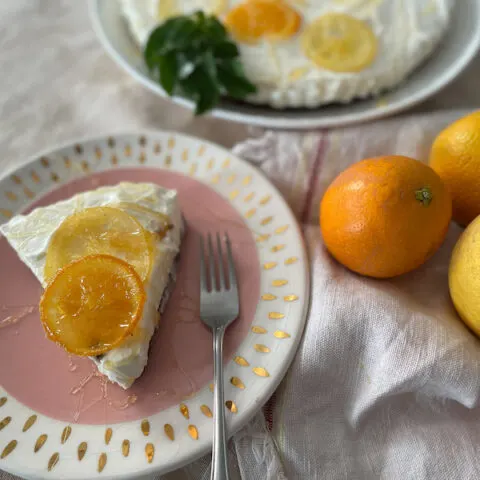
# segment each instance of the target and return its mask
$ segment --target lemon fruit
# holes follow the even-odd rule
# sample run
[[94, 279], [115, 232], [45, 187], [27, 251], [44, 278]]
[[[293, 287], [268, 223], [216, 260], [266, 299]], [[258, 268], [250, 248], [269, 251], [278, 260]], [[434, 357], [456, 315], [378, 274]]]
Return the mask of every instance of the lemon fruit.
[[451, 297], [455, 307], [459, 315], [466, 325], [468, 325], [476, 335], [480, 336], [480, 217], [477, 217], [467, 228], [463, 233], [455, 246], [450, 263], [449, 272], [449, 285]]
[[349, 15], [337, 13], [330, 13], [317, 18], [307, 27], [302, 35], [302, 47], [306, 56], [318, 66], [336, 72], [358, 72], [370, 66], [376, 58], [378, 47], [378, 40], [368, 24]]
[[84, 257], [60, 269], [44, 291], [40, 303], [40, 317], [48, 338], [63, 346], [70, 353], [81, 356], [98, 356], [116, 347], [133, 331], [142, 315], [146, 296], [142, 280], [131, 265], [117, 258], [106, 255], [94, 255]]
[[432, 146], [429, 159], [430, 165], [440, 176], [451, 192], [453, 204], [453, 219], [462, 226], [466, 226], [480, 214], [480, 110], [458, 120], [443, 130], [436, 138]]
[[153, 252], [152, 242], [149, 234], [135, 218], [119, 208], [107, 207], [92, 207], [68, 216], [54, 233], [48, 245], [44, 275], [46, 282], [50, 279], [63, 267], [73, 261], [89, 255], [105, 254], [120, 258], [133, 266], [143, 282], [148, 278], [151, 268]]

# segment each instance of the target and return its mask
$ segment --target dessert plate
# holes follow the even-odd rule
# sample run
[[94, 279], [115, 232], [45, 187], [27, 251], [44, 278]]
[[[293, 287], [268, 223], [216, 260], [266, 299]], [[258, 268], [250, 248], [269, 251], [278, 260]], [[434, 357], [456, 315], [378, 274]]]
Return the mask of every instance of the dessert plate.
[[[438, 46], [430, 58], [405, 81], [396, 88], [379, 97], [356, 101], [346, 104], [336, 104], [314, 109], [298, 109], [276, 110], [271, 108], [230, 101], [226, 99], [222, 101], [219, 107], [211, 112], [212, 116], [237, 122], [271, 128], [292, 129], [308, 129], [334, 127], [382, 118], [399, 112], [418, 104], [436, 93], [457, 77], [475, 56], [480, 46], [480, 0], [464, 0], [453, 12], [450, 28], [441, 45]], [[105, 49], [112, 58], [137, 81], [160, 96], [165, 96], [163, 89], [149, 77], [141, 53], [129, 33], [126, 23], [122, 17], [120, 3], [115, 1], [89, 0], [90, 17], [95, 31]], [[173, 101], [192, 110], [194, 104], [183, 98], [174, 96]]]
[[241, 316], [229, 329], [226, 336], [226, 405], [230, 433], [237, 432], [268, 399], [283, 377], [296, 351], [302, 332], [309, 301], [308, 265], [301, 234], [294, 217], [279, 193], [256, 169], [215, 145], [176, 133], [151, 132], [85, 140], [46, 152], [0, 180], [0, 224], [13, 215], [68, 198], [79, 192], [125, 181], [154, 183], [177, 190], [188, 228], [181, 252], [176, 286], [152, 343], [148, 366], [141, 378], [127, 392], [98, 375], [91, 360], [72, 357], [44, 337], [37, 307], [41, 292], [39, 283], [11, 249], [4, 238], [0, 236], [0, 355], [0, 468], [26, 478], [70, 479], [129, 478], [166, 472], [178, 468], [204, 454], [211, 448], [212, 428], [212, 358], [211, 335], [198, 318], [198, 232], [229, 231], [240, 282]]

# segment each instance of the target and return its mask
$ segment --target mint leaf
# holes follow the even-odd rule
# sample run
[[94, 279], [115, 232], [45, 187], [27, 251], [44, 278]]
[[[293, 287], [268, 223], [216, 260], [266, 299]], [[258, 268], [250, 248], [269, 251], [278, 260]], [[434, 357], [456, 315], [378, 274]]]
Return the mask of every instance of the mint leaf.
[[183, 15], [170, 18], [151, 32], [144, 51], [144, 58], [152, 77], [160, 83], [168, 95], [181, 94], [193, 100], [196, 105], [195, 113], [199, 115], [213, 108], [218, 104], [221, 95], [228, 95], [240, 99], [256, 92], [256, 87], [246, 77], [239, 59], [239, 51], [237, 46], [232, 40], [223, 24], [213, 15], [206, 15], [201, 10], [189, 15]]

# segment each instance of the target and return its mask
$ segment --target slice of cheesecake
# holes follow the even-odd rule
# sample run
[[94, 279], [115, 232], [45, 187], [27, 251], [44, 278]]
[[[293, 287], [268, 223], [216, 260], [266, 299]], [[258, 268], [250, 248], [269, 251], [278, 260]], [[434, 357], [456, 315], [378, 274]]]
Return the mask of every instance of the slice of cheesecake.
[[2, 226], [0, 230], [21, 259], [32, 271], [44, 288], [66, 264], [92, 254], [108, 254], [123, 260], [133, 267], [143, 282], [146, 298], [140, 318], [132, 331], [117, 347], [91, 357], [100, 372], [124, 388], [129, 388], [142, 373], [147, 363], [150, 340], [157, 326], [175, 279], [175, 264], [180, 251], [184, 225], [176, 192], [151, 184], [122, 183], [79, 194], [67, 200], [36, 209], [27, 215], [18, 215]]

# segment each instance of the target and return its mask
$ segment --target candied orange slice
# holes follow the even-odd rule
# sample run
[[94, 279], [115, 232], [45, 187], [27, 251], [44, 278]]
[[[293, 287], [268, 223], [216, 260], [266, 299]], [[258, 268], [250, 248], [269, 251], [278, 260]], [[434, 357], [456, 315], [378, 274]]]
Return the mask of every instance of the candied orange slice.
[[372, 64], [375, 59], [378, 48], [378, 40], [368, 24], [347, 14], [331, 13], [319, 17], [308, 26], [302, 35], [302, 47], [307, 57], [320, 67], [336, 72], [359, 72]]
[[300, 28], [302, 19], [298, 12], [282, 0], [246, 0], [228, 12], [224, 21], [225, 25], [232, 35], [240, 41], [247, 43], [254, 43], [258, 41], [263, 37], [273, 40], [284, 40], [296, 34]]
[[149, 234], [135, 218], [119, 208], [105, 207], [94, 207], [85, 209], [66, 218], [52, 236], [48, 247], [44, 272], [45, 281], [51, 279], [59, 269], [73, 261], [88, 255], [102, 254], [111, 255], [125, 261], [133, 266], [143, 281], [147, 279], [151, 270], [153, 246]]
[[92, 255], [73, 262], [58, 271], [43, 293], [40, 303], [40, 317], [48, 338], [63, 346], [70, 353], [81, 356], [97, 356], [117, 347], [134, 329], [142, 315], [146, 296], [142, 280], [133, 267], [124, 261], [109, 255]]

